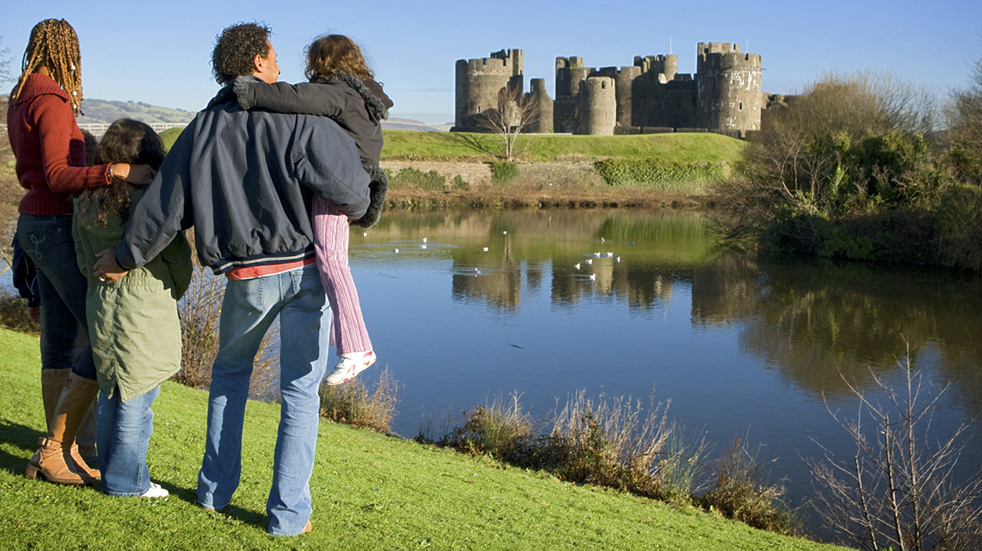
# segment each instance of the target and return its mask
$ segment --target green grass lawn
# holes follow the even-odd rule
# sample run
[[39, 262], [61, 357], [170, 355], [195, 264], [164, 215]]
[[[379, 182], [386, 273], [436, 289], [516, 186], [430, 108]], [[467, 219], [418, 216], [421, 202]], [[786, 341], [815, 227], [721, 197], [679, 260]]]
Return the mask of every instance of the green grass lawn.
[[167, 382], [154, 406], [155, 428], [148, 455], [151, 477], [172, 493], [167, 499], [110, 498], [91, 488], [64, 487], [26, 479], [22, 473], [43, 429], [37, 338], [0, 329], [0, 547], [7, 549], [119, 549], [127, 551], [177, 549], [348, 549], [571, 549], [812, 550], [835, 548], [755, 530], [735, 521], [690, 509], [678, 509], [620, 492], [569, 484], [545, 474], [504, 467], [489, 460], [321, 421], [316, 462], [311, 488], [314, 508], [311, 534], [292, 538], [273, 538], [266, 535], [265, 499], [269, 490], [273, 450], [279, 407], [252, 401], [247, 410], [241, 485], [224, 514], [208, 513], [196, 506], [194, 490], [204, 441], [206, 393]]
[[[735, 161], [746, 142], [713, 133], [669, 133], [660, 134], [617, 136], [592, 136], [542, 135], [520, 136], [514, 152], [520, 159], [542, 162], [566, 158], [584, 157], [588, 160], [609, 157], [632, 159], [658, 158], [669, 161], [710, 163]], [[489, 160], [502, 151], [502, 139], [493, 134], [428, 132], [397, 130], [384, 130], [385, 144], [382, 153], [383, 160], [398, 159], [473, 161]]]

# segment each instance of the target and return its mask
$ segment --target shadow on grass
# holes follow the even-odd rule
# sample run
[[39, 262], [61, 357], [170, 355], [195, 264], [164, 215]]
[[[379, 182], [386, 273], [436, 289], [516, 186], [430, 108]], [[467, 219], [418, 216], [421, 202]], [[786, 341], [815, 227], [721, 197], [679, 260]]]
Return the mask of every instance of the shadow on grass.
[[466, 147], [481, 153], [492, 155], [497, 155], [497, 152], [491, 150], [485, 140], [481, 139], [478, 135], [467, 133], [452, 133], [454, 141]]
[[[208, 514], [232, 518], [242, 523], [254, 526], [265, 531], [268, 525], [268, 520], [264, 512], [257, 512], [232, 505], [228, 505], [220, 512], [208, 512]], [[184, 488], [167, 482], [157, 481], [159, 485], [168, 491], [171, 497], [179, 499], [203, 511], [198, 503], [197, 496], [195, 488]]]
[[16, 475], [22, 475], [26, 466], [27, 458], [38, 448], [38, 439], [46, 435], [34, 428], [19, 424], [3, 419], [0, 423], [0, 440], [23, 450], [24, 454], [14, 455], [0, 449], [0, 469], [6, 470]]

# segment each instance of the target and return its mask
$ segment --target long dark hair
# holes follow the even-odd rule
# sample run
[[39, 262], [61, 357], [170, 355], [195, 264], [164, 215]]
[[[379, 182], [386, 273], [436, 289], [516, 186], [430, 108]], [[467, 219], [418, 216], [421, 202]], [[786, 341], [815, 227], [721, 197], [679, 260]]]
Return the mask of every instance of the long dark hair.
[[[138, 164], [145, 164], [156, 170], [160, 167], [165, 155], [163, 143], [158, 134], [147, 124], [131, 119], [119, 119], [108, 128], [99, 145], [97, 164], [119, 163]], [[120, 178], [114, 178], [114, 182], [108, 187], [85, 191], [82, 196], [82, 211], [87, 210], [90, 202], [94, 197], [99, 203], [96, 221], [104, 226], [108, 224], [108, 216], [115, 213], [124, 223], [128, 218], [128, 212], [130, 201], [130, 185]]]

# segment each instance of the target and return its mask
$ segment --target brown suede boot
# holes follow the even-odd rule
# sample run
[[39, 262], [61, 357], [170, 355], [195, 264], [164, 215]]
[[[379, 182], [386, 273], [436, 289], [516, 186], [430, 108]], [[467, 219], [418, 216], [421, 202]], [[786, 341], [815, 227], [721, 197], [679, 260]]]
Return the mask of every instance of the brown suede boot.
[[97, 403], [94, 399], [83, 420], [75, 438], [78, 449], [79, 456], [84, 460], [87, 465], [97, 465], [98, 457], [96, 446], [96, 417]]
[[[41, 374], [43, 407], [44, 407], [46, 422], [46, 433], [50, 433], [52, 421], [52, 417], [59, 398], [64, 388], [68, 376], [72, 371], [71, 367], [63, 369], [42, 369]], [[31, 463], [37, 464], [39, 460], [39, 454], [40, 450], [37, 450], [31, 459]], [[44, 437], [38, 439], [38, 445], [42, 445]]]
[[98, 383], [71, 373], [53, 411], [48, 436], [41, 440], [41, 447], [30, 461], [25, 473], [28, 478], [35, 479], [39, 474], [47, 480], [54, 483], [72, 485], [92, 484], [98, 477], [98, 472], [92, 473], [77, 454], [74, 441], [79, 427], [98, 390]]

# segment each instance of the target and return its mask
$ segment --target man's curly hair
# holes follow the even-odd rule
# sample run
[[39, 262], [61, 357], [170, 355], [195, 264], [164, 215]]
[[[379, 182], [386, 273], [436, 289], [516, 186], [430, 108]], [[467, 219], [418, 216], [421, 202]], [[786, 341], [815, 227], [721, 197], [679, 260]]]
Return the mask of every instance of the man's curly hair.
[[258, 23], [238, 23], [223, 30], [221, 34], [216, 37], [216, 42], [212, 55], [212, 68], [216, 81], [223, 86], [238, 76], [253, 74], [255, 69], [253, 63], [256, 54], [263, 58], [269, 54], [270, 48], [269, 38], [272, 30], [264, 24]]

